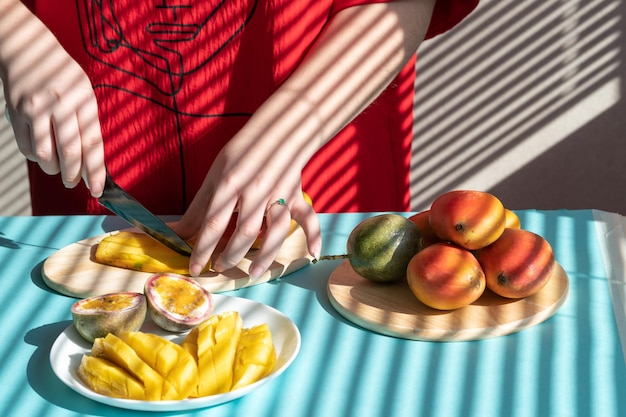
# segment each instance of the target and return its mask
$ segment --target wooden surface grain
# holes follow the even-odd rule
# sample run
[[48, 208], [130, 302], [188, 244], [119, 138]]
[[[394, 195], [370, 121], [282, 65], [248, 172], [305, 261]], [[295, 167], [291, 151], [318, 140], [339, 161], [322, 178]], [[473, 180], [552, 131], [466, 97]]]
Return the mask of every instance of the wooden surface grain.
[[[99, 241], [110, 233], [79, 241], [63, 248], [45, 260], [42, 270], [43, 281], [51, 288], [63, 294], [79, 298], [121, 291], [143, 292], [143, 285], [151, 273], [136, 271], [100, 264], [94, 261], [94, 252]], [[207, 272], [195, 279], [204, 287], [214, 293], [233, 290], [270, 281], [291, 273], [309, 264], [312, 259], [308, 253], [304, 232], [299, 227], [286, 239], [270, 269], [262, 276], [254, 279], [249, 276], [247, 271], [257, 252], [256, 250], [250, 250], [244, 259], [235, 267], [223, 273]]]
[[566, 300], [569, 289], [569, 280], [563, 268], [558, 263], [553, 275], [543, 289], [535, 295], [521, 299], [508, 299], [498, 296], [488, 290], [475, 302], [458, 310], [442, 311], [433, 309], [421, 303], [411, 292], [405, 279], [392, 283], [376, 283], [359, 276], [351, 267], [348, 261], [344, 261], [334, 270], [329, 279], [327, 290], [332, 305], [346, 319], [364, 328], [387, 335], [416, 340], [453, 341], [476, 340], [505, 335], [536, 325], [550, 318]]

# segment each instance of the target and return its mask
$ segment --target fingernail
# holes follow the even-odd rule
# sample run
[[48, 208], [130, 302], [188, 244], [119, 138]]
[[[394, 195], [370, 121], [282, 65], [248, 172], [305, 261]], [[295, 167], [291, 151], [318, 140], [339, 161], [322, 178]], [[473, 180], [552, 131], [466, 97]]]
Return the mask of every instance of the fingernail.
[[102, 195], [103, 191], [103, 187], [102, 183], [97, 182], [93, 184], [91, 184], [91, 186], [89, 188], [93, 197], [98, 198]]
[[218, 260], [212, 265], [212, 269], [216, 272], [221, 273], [225, 271], [226, 270], [219, 260]]
[[192, 277], [195, 277], [199, 276], [202, 271], [203, 268], [202, 265], [201, 265], [197, 263], [192, 263], [189, 268], [189, 272]]
[[249, 271], [249, 275], [251, 279], [256, 279], [260, 278], [263, 274], [265, 272], [263, 268], [259, 266], [251, 266], [250, 270]]

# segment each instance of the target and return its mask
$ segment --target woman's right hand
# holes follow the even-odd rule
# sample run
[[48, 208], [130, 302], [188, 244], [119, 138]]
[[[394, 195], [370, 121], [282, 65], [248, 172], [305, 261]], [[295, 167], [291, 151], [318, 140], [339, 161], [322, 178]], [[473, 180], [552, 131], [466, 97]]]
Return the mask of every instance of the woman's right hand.
[[83, 70], [63, 48], [53, 34], [20, 1], [7, 1], [0, 6], [0, 75], [3, 83], [8, 115], [21, 153], [29, 160], [37, 163], [43, 171], [51, 175], [60, 173], [65, 187], [74, 188], [83, 177], [94, 198], [101, 195], [105, 178], [104, 151], [96, 98], [90, 81]]

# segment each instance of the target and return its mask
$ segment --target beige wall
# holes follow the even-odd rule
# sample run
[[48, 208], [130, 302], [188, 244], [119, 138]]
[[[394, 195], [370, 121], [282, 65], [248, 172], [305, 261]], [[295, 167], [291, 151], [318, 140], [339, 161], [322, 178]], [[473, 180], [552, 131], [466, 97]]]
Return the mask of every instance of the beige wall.
[[462, 188], [487, 190], [497, 195], [511, 208], [595, 208], [626, 214], [626, 0], [555, 0], [545, 1], [483, 0], [478, 9], [455, 30], [424, 44], [418, 60], [415, 110], [416, 116], [412, 179], [413, 206], [417, 211], [428, 207], [434, 197], [445, 190]]
[[[569, 209], [594, 208], [626, 214], [626, 0], [482, 0], [478, 9], [455, 30], [425, 43], [421, 49], [417, 67], [415, 136], [412, 175], [413, 209], [418, 210], [428, 207], [436, 195], [450, 189], [464, 188], [491, 191], [512, 208]], [[0, 215], [30, 214], [26, 170], [4, 117], [0, 117]]]

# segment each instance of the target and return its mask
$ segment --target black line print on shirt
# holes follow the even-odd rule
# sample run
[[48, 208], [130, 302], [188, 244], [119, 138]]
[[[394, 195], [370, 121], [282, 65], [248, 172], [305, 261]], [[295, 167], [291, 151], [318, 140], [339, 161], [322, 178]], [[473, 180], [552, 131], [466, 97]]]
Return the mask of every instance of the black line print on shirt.
[[[207, 106], [204, 112], [182, 108], [177, 98], [183, 89], [186, 81], [206, 65], [211, 65], [213, 60], [229, 58], [219, 55], [242, 31], [255, 13], [258, 0], [243, 1], [238, 0], [111, 0], [76, 0], [83, 43], [86, 51], [93, 59], [130, 76], [132, 80], [124, 85], [94, 84], [94, 89], [103, 88], [116, 89], [172, 111], [172, 122], [176, 127], [181, 173], [181, 189], [186, 190], [186, 180], [181, 117], [213, 118], [218, 117], [249, 117], [252, 113], [214, 111], [217, 107]], [[187, 206], [187, 196], [183, 191], [181, 204], [184, 212]], [[218, 69], [228, 65], [216, 65]]]
[[[253, 16], [259, 0], [247, 2], [232, 0], [208, 1], [179, 0], [121, 1], [111, 0], [77, 0], [81, 30], [86, 51], [94, 59], [150, 85], [162, 95], [163, 100], [159, 101], [153, 96], [146, 96], [128, 86], [102, 85], [97, 86], [119, 89], [167, 108], [178, 114], [195, 117], [250, 116], [248, 112], [234, 113], [192, 113], [179, 109], [176, 104], [176, 95], [180, 92], [186, 77], [194, 73], [214, 59], [243, 29]], [[232, 13], [233, 6], [246, 8], [240, 12]], [[189, 48], [193, 48], [193, 54], [189, 54]]]

